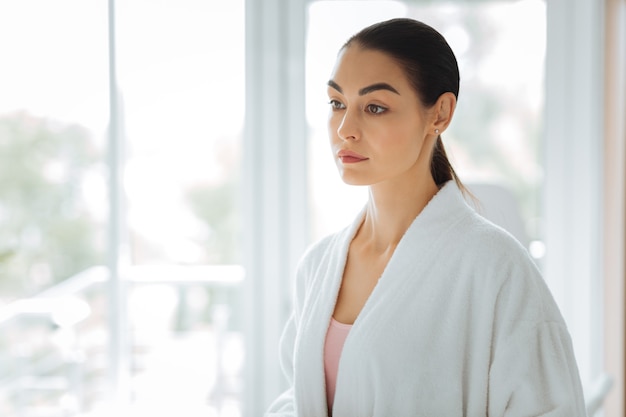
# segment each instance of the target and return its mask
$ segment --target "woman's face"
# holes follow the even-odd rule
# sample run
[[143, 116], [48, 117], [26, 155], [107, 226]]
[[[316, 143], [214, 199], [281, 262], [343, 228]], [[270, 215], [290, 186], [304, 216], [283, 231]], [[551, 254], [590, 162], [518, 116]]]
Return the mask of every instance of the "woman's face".
[[[373, 185], [388, 181], [415, 181], [419, 175], [430, 175], [430, 150], [437, 136], [427, 130], [433, 125], [428, 123], [430, 115], [428, 110], [423, 106], [400, 66], [386, 54], [378, 51], [364, 49], [357, 45], [352, 45], [341, 51], [328, 84], [328, 92], [330, 107], [328, 127], [332, 151], [340, 174], [345, 183], [356, 185]], [[432, 137], [429, 142], [426, 137]]]

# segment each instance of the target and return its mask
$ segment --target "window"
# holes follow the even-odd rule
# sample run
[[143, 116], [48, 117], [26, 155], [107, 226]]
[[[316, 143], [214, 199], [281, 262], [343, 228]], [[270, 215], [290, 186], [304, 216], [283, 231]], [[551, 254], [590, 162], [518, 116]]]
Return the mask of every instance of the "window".
[[[244, 111], [244, 1], [217, 3], [197, 0], [117, 2], [115, 17], [117, 76], [120, 100], [113, 110], [119, 118], [121, 151], [111, 160], [109, 140], [109, 28], [107, 1], [29, 0], [22, 2], [0, 2], [0, 52], [4, 58], [0, 86], [0, 333], [0, 415], [112, 415], [111, 400], [117, 390], [132, 415], [241, 416], [243, 345], [240, 294], [244, 277], [240, 245], [239, 173]], [[123, 254], [120, 267], [121, 298], [111, 300], [109, 263], [112, 251]], [[110, 195], [124, 195], [120, 218], [111, 220]], [[109, 183], [109, 172], [114, 168], [123, 173], [120, 183]], [[120, 241], [110, 242], [114, 227], [122, 231]]]
[[105, 131], [107, 120], [107, 75], [106, 22], [102, 17], [107, 11], [96, 2], [59, 1], [54, 3], [32, 0], [16, 3], [0, 2], [0, 52], [3, 57], [3, 69], [0, 84], [0, 230], [3, 237], [0, 243], [0, 305], [18, 297], [29, 296], [94, 264], [101, 264], [104, 260], [106, 209]]
[[[242, 1], [219, 3], [197, 0], [156, 2], [150, 1], [118, 2], [116, 17], [118, 73], [124, 128], [125, 166], [123, 180], [126, 202], [130, 274], [128, 292], [129, 393], [134, 409], [147, 415], [169, 414], [185, 403], [186, 415], [239, 415], [243, 353], [242, 327], [239, 300], [243, 275], [240, 236], [239, 186], [240, 152], [244, 117], [244, 18]], [[176, 389], [172, 390], [172, 381], [178, 381]]]
[[[3, 69], [0, 78], [0, 221], [0, 342], [0, 415], [14, 415], [51, 409], [71, 411], [78, 407], [79, 397], [73, 377], [79, 369], [85, 370], [84, 380], [94, 387], [105, 376], [106, 358], [90, 349], [101, 345], [99, 334], [87, 330], [82, 333], [86, 352], [95, 353], [90, 359], [79, 358], [74, 325], [92, 315], [99, 297], [90, 291], [34, 301], [26, 298], [64, 283], [72, 285], [73, 278], [106, 260], [107, 201], [106, 130], [108, 119], [106, 4], [98, 1], [63, 0], [55, 2], [29, 0], [21, 2], [0, 2], [0, 54], [3, 58]], [[93, 391], [89, 388], [84, 395], [91, 395]]]

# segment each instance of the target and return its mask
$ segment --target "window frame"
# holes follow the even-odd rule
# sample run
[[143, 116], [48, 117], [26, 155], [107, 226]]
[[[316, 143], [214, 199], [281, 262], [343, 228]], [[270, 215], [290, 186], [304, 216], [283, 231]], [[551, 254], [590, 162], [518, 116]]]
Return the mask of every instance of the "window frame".
[[304, 98], [304, 56], [306, 13], [306, 0], [247, 0], [245, 4], [246, 26], [246, 110], [244, 134], [243, 171], [244, 253], [246, 276], [244, 287], [246, 358], [244, 389], [244, 415], [261, 415], [272, 400], [285, 388], [283, 375], [278, 362], [278, 347], [281, 333], [291, 309], [291, 287], [297, 262], [308, 244], [308, 207], [307, 196], [306, 141], [307, 133]]
[[547, 1], [546, 98], [546, 123], [544, 137], [544, 235], [547, 252], [544, 267], [544, 276], [556, 299], [570, 330], [583, 386], [587, 386], [603, 372], [603, 267], [602, 263], [603, 239], [602, 233], [603, 145], [604, 130], [603, 119], [604, 106], [603, 99], [603, 3], [592, 0]]

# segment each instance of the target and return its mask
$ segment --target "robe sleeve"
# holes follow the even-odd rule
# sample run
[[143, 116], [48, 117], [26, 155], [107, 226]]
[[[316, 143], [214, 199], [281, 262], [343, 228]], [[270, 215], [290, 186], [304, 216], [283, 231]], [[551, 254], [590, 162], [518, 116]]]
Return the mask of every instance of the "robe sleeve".
[[296, 333], [296, 323], [295, 314], [291, 315], [283, 331], [280, 342], [280, 361], [282, 370], [287, 380], [289, 388], [282, 393], [279, 397], [275, 399], [266, 412], [264, 417], [295, 417], [294, 389], [293, 385], [294, 365], [293, 367], [294, 348]]
[[586, 412], [581, 384], [570, 335], [557, 307], [549, 291], [540, 277], [534, 278], [509, 280], [501, 292], [497, 309], [501, 319], [494, 324], [495, 335], [492, 346], [492, 360], [489, 374], [488, 413], [489, 417], [586, 417]]
[[582, 391], [579, 380], [578, 372], [567, 331], [560, 323], [546, 322], [521, 331], [496, 353], [490, 372], [489, 417], [586, 417]]

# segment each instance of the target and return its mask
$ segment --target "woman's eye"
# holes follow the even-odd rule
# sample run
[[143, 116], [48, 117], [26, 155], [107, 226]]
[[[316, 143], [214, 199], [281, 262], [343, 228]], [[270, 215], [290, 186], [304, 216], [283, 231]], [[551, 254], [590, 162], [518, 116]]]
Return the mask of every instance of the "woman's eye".
[[371, 104], [367, 106], [367, 111], [372, 114], [380, 114], [384, 113], [387, 109], [384, 107], [378, 105], [372, 104]]
[[345, 107], [342, 103], [337, 100], [333, 99], [332, 98], [329, 102], [330, 106], [331, 106], [332, 110], [340, 110], [345, 108]]

